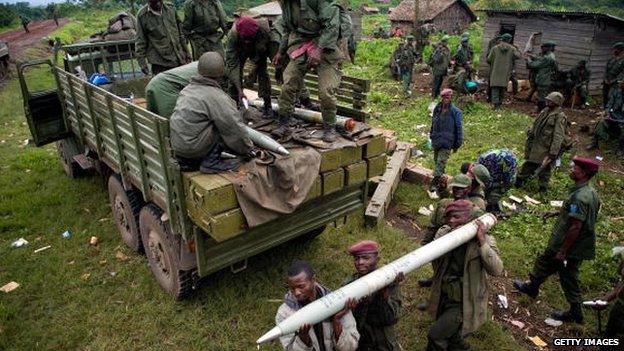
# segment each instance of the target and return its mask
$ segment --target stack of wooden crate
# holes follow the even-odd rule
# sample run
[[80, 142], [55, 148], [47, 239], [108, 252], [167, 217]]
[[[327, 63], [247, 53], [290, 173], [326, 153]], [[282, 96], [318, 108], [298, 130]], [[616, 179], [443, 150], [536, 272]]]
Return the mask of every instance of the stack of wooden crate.
[[[216, 174], [202, 174], [198, 172], [188, 172], [183, 174], [185, 187], [187, 209], [190, 217], [211, 237], [219, 243], [241, 234], [246, 231], [247, 225], [244, 215], [239, 207], [233, 183], [222, 175]], [[303, 205], [316, 199], [338, 192], [344, 188], [361, 186], [369, 179], [383, 174], [386, 168], [386, 141], [381, 132], [369, 139], [363, 146], [330, 149], [321, 151], [321, 161], [319, 173]]]

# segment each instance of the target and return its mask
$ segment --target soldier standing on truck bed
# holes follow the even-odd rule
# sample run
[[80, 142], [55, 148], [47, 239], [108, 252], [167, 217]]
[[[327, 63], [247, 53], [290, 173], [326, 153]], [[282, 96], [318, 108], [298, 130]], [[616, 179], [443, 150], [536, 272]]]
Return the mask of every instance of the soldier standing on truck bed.
[[342, 5], [338, 1], [316, 0], [300, 1], [288, 0], [281, 0], [280, 5], [282, 9], [282, 20], [284, 32], [278, 53], [273, 59], [273, 63], [277, 66], [282, 60], [282, 56], [289, 55], [290, 60], [284, 72], [284, 82], [279, 99], [279, 127], [276, 134], [285, 135], [289, 133], [295, 101], [299, 94], [306, 74], [311, 69], [316, 69], [318, 76], [318, 87], [324, 131], [322, 139], [326, 142], [332, 142], [336, 140], [336, 132], [335, 128], [337, 108], [337, 102], [336, 93], [339, 86], [342, 74], [340, 64], [347, 57], [341, 50], [342, 43], [346, 46], [346, 41], [349, 37], [351, 32], [351, 22]]
[[227, 31], [227, 17], [220, 0], [186, 0], [184, 7], [184, 20], [182, 26], [186, 38], [190, 41], [193, 52], [193, 59], [197, 60], [203, 53], [212, 51], [217, 52], [224, 56], [224, 50], [222, 42], [222, 38]]
[[144, 6], [138, 11], [137, 18], [137, 31], [136, 54], [137, 60], [144, 74], [149, 74], [147, 63], [151, 64], [151, 71], [153, 75], [191, 62], [191, 58], [187, 50], [187, 42], [181, 30], [181, 24], [178, 16], [173, 7], [168, 4], [164, 4], [162, 0], [149, 0], [148, 4]]
[[236, 99], [240, 106], [243, 98], [245, 98], [242, 81], [243, 77], [243, 70], [245, 63], [248, 59], [253, 62], [255, 74], [258, 80], [258, 95], [264, 100], [263, 117], [268, 118], [273, 118], [271, 106], [271, 84], [269, 75], [267, 69], [267, 61], [270, 56], [270, 47], [271, 41], [269, 24], [266, 19], [257, 19], [247, 16], [243, 16], [238, 19], [228, 34], [226, 41], [226, 73], [233, 88], [229, 95]]
[[188, 85], [181, 92], [170, 120], [171, 145], [175, 156], [183, 171], [197, 170], [198, 164], [201, 173], [216, 173], [223, 171], [236, 169], [240, 163], [230, 160], [226, 161], [219, 159], [224, 146], [233, 152], [246, 158], [255, 157], [257, 153], [246, 131], [239, 112], [234, 101], [220, 87], [218, 81], [223, 75], [225, 67], [222, 56], [215, 52], [208, 52], [201, 56], [198, 63], [198, 76], [193, 77]]

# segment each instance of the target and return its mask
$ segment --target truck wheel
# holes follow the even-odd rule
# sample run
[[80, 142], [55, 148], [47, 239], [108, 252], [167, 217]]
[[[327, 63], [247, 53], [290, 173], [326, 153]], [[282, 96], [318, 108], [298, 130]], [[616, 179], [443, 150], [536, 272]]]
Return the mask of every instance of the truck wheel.
[[142, 240], [151, 271], [163, 289], [176, 299], [180, 300], [190, 295], [193, 289], [192, 271], [180, 270], [178, 262], [178, 256], [176, 252], [179, 248], [174, 245], [173, 235], [167, 225], [161, 221], [162, 211], [152, 203], [142, 208], [139, 215], [140, 231]]
[[115, 174], [109, 177], [108, 184], [109, 201], [116, 225], [118, 230], [121, 234], [123, 242], [131, 249], [136, 252], [143, 252], [143, 247], [139, 231], [139, 213], [144, 204], [140, 194], [136, 191], [132, 190], [125, 190], [120, 179], [119, 175]]
[[76, 178], [82, 174], [82, 170], [78, 163], [73, 160], [73, 156], [77, 154], [78, 147], [75, 141], [70, 138], [69, 138], [58, 141], [56, 144], [59, 157], [62, 166], [64, 170], [68, 177], [72, 178]]

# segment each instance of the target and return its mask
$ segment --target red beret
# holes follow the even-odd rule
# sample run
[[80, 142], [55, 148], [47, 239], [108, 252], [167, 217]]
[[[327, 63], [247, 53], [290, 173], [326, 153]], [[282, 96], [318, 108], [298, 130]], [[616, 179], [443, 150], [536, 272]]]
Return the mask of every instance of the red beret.
[[587, 173], [591, 174], [592, 175], [598, 172], [600, 165], [598, 161], [594, 159], [578, 157], [574, 157], [572, 160], [574, 163], [576, 165], [582, 169]]
[[351, 246], [348, 250], [349, 254], [356, 256], [363, 254], [374, 253], [378, 253], [379, 249], [379, 245], [377, 242], [369, 240], [363, 240]]
[[254, 18], [247, 16], [243, 16], [238, 19], [235, 26], [237, 32], [241, 37], [250, 38], [254, 37], [258, 30], [259, 26], [257, 22]]

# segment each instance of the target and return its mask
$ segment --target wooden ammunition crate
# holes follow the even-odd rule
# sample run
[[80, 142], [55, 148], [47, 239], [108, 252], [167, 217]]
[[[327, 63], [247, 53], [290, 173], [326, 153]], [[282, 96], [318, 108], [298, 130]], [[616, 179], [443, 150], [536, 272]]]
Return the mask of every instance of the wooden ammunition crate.
[[345, 171], [345, 185], [348, 186], [359, 184], [365, 182], [367, 178], [367, 161], [360, 161], [355, 163], [354, 163], [344, 167]]
[[367, 178], [371, 178], [382, 175], [385, 172], [386, 168], [387, 157], [386, 154], [381, 154], [367, 159], [368, 170], [367, 174]]
[[198, 172], [184, 173], [186, 200], [189, 208], [197, 208], [209, 215], [216, 215], [238, 207], [238, 203], [233, 184], [225, 178], [217, 174], [202, 174]]
[[344, 170], [341, 168], [333, 171], [322, 173], [322, 194], [325, 196], [340, 190], [344, 187], [344, 181], [345, 179], [344, 174]]

